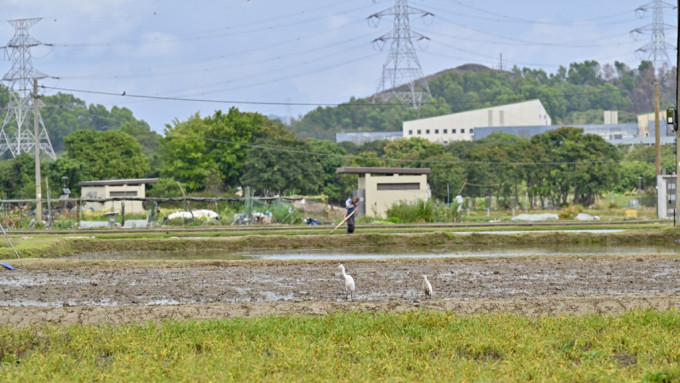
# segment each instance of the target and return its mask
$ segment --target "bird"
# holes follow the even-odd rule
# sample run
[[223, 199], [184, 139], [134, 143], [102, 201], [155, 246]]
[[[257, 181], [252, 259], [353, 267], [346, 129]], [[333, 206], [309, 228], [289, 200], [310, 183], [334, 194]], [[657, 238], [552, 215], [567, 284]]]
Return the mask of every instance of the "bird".
[[432, 298], [433, 292], [432, 286], [428, 280], [426, 275], [422, 275], [423, 279], [422, 288], [424, 293], [426, 297]]
[[343, 264], [341, 264], [337, 267], [340, 269], [345, 280], [345, 291], [347, 292], [348, 296], [348, 300], [350, 300], [353, 296], [355, 289], [355, 284], [354, 280], [351, 275], [350, 275], [345, 272], [345, 268]]

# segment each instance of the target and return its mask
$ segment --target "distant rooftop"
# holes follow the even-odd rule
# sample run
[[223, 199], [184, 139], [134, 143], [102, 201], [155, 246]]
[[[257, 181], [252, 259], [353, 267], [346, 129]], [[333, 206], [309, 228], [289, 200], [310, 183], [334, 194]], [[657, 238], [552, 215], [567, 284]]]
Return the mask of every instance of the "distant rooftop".
[[424, 174], [430, 174], [431, 172], [430, 168], [396, 168], [374, 167], [342, 167], [336, 169], [336, 173], [345, 174], [413, 174], [417, 175]]
[[77, 186], [110, 186], [129, 185], [150, 184], [159, 182], [159, 178], [143, 178], [141, 179], [124, 179], [108, 180], [86, 181], [79, 182]]

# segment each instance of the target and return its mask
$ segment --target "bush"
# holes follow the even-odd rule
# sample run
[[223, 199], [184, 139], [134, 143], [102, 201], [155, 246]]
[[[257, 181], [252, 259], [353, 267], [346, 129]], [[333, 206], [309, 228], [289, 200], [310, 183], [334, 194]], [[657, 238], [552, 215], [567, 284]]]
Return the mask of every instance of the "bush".
[[391, 206], [386, 212], [388, 221], [403, 223], [420, 223], [443, 222], [454, 222], [457, 216], [457, 211], [455, 206], [435, 206], [431, 199], [426, 202], [422, 200], [412, 203], [402, 201]]
[[581, 205], [572, 205], [574, 206], [569, 206], [562, 209], [561, 210], [559, 214], [559, 218], [562, 219], [572, 219], [576, 217], [577, 215], [583, 211], [583, 206]]

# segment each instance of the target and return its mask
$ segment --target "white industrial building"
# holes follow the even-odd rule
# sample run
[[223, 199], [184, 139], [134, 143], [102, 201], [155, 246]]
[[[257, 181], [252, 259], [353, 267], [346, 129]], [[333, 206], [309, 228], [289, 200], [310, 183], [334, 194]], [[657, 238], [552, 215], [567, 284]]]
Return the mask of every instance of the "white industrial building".
[[529, 101], [469, 111], [458, 113], [404, 122], [402, 128], [404, 138], [420, 137], [436, 143], [445, 144], [458, 141], [472, 141], [474, 136], [474, 129], [480, 127], [530, 126], [552, 126], [551, 118], [539, 99]]

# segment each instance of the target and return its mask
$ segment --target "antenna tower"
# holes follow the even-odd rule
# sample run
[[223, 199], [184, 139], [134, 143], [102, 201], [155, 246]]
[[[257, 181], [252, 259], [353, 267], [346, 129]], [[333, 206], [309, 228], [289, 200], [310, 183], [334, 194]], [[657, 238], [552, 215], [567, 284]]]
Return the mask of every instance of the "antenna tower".
[[424, 76], [414, 48], [413, 40], [420, 41], [430, 39], [426, 36], [410, 30], [410, 15], [417, 15], [423, 18], [434, 16], [432, 13], [408, 6], [408, 0], [395, 0], [395, 6], [369, 16], [368, 20], [376, 26], [383, 16], [394, 16], [394, 23], [392, 31], [373, 40], [373, 44], [382, 48], [389, 40], [390, 49], [383, 67], [382, 75], [376, 96], [384, 100], [397, 98], [410, 104], [415, 108], [419, 108], [423, 101], [432, 96]]
[[[14, 157], [26, 152], [33, 155], [36, 140], [33, 130], [29, 127], [29, 123], [34, 118], [29, 119], [34, 103], [42, 104], [32, 92], [34, 80], [47, 77], [48, 76], [33, 68], [30, 48], [43, 44], [29, 35], [28, 29], [42, 19], [40, 18], [33, 18], [29, 19], [17, 19], [8, 21], [15, 29], [15, 33], [5, 48], [5, 57], [12, 62], [12, 67], [1, 80], [8, 84], [9, 100], [6, 108], [7, 112], [0, 130], [0, 156], [4, 155], [8, 149]], [[40, 127], [39, 140], [40, 149], [48, 155], [51, 159], [55, 160], [56, 156], [42, 119], [39, 113], [36, 113]], [[15, 135], [10, 138], [6, 130], [14, 118], [17, 128]]]
[[671, 28], [670, 25], [665, 24], [663, 20], [663, 15], [664, 9], [676, 9], [676, 6], [660, 0], [654, 0], [648, 3], [639, 7], [634, 11], [640, 17], [645, 17], [648, 12], [652, 12], [652, 24], [637, 28], [631, 31], [631, 35], [635, 38], [646, 32], [651, 32], [651, 42], [639, 48], [635, 51], [641, 58], [649, 60], [653, 62], [655, 70], [659, 70], [663, 65], [670, 65], [670, 60], [666, 50], [670, 49], [675, 50], [674, 46], [665, 42], [665, 30]]

